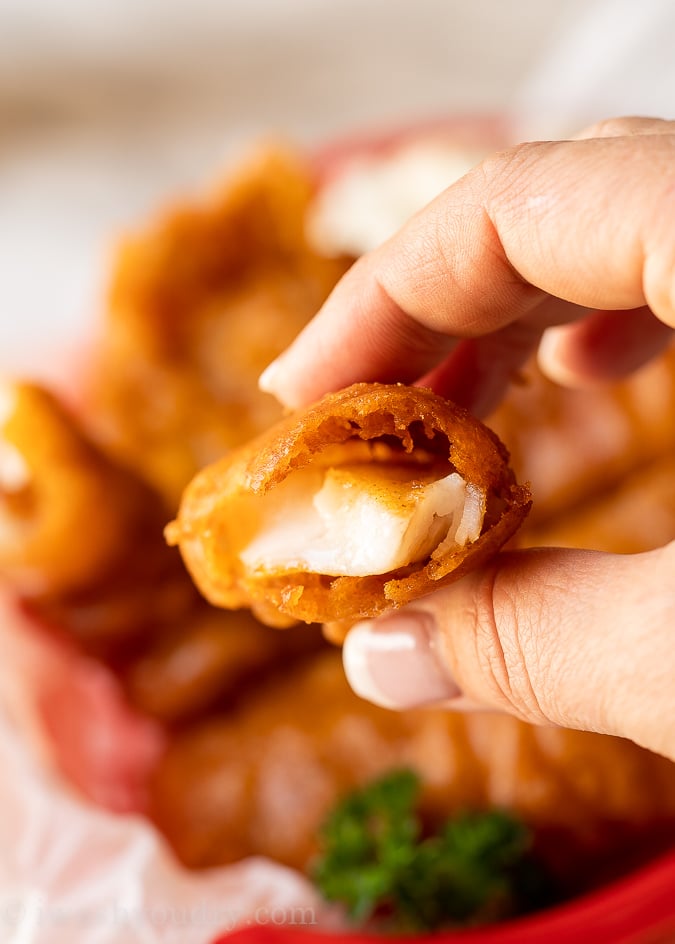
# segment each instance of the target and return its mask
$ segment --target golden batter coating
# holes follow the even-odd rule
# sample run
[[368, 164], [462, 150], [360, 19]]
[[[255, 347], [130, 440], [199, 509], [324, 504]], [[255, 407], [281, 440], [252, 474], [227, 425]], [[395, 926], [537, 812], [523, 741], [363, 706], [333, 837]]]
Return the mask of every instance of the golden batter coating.
[[[211, 603], [230, 608], [249, 606], [261, 620], [272, 625], [289, 625], [292, 621], [329, 622], [369, 617], [408, 602], [449, 583], [488, 559], [514, 534], [531, 505], [528, 488], [517, 485], [508, 464], [508, 453], [493, 433], [466, 412], [424, 388], [377, 384], [356, 384], [286, 418], [264, 434], [201, 472], [187, 488], [177, 520], [166, 529], [170, 543], [178, 544], [195, 582]], [[463, 541], [438, 538], [433, 549], [395, 569], [356, 576], [303, 570], [295, 566], [250, 566], [245, 563], [246, 549], [241, 546], [250, 535], [251, 522], [258, 514], [265, 528], [266, 506], [256, 504], [304, 469], [334, 470], [353, 469], [353, 455], [365, 464], [358, 447], [369, 446], [368, 469], [408, 466], [412, 479], [422, 471], [436, 481], [454, 479], [466, 489], [465, 509], [469, 502], [468, 492], [481, 505], [482, 527]], [[378, 492], [400, 494], [391, 484], [379, 482], [373, 488]], [[413, 493], [424, 484], [419, 479], [410, 487]], [[377, 535], [366, 531], [364, 538], [374, 541]]]

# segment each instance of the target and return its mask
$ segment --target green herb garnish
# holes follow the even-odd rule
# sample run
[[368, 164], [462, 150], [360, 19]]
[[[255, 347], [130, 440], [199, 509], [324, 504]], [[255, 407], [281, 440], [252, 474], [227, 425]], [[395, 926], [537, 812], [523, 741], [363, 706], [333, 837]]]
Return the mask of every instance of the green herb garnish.
[[395, 771], [346, 797], [329, 817], [321, 831], [323, 851], [313, 870], [313, 878], [326, 899], [344, 904], [350, 917], [357, 922], [374, 922], [401, 931], [416, 931], [492, 921], [548, 904], [552, 897], [549, 881], [531, 857], [532, 836], [529, 830], [511, 814], [497, 810], [486, 812], [464, 812], [446, 823], [436, 834], [424, 836], [422, 822], [416, 808], [420, 792], [419, 778], [410, 770]]

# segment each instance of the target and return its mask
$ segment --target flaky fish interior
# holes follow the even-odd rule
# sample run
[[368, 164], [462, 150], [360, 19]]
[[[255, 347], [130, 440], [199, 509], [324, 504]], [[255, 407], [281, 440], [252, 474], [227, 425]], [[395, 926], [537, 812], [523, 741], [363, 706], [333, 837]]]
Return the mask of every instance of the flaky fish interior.
[[290, 473], [278, 486], [262, 495], [245, 494], [232, 502], [228, 541], [250, 573], [269, 574], [304, 572], [334, 576], [364, 577], [384, 574], [417, 562], [453, 546], [463, 546], [479, 537], [485, 512], [485, 492], [467, 482], [459, 474], [440, 462], [406, 461], [381, 443], [366, 444], [359, 441], [335, 448], [310, 465]]

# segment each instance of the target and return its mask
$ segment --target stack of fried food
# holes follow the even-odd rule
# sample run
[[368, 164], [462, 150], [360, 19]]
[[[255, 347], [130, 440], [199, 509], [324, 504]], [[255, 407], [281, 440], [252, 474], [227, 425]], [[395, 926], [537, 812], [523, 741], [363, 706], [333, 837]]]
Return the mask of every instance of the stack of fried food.
[[[182, 491], [198, 470], [266, 429], [281, 416], [275, 401], [257, 390], [257, 376], [315, 312], [351, 260], [323, 258], [308, 242], [304, 225], [316, 191], [310, 166], [295, 154], [273, 147], [253, 156], [209, 198], [174, 209], [121, 248], [110, 295], [110, 309], [77, 415], [44, 390], [20, 383], [6, 385], [0, 393], [0, 575], [35, 617], [113, 669], [131, 704], [166, 728], [168, 745], [148, 784], [148, 812], [189, 867], [213, 866], [258, 853], [303, 869], [316, 851], [317, 827], [340, 795], [395, 767], [412, 766], [423, 778], [425, 815], [438, 818], [458, 809], [500, 807], [519, 813], [533, 828], [545, 859], [572, 890], [629, 868], [675, 840], [675, 766], [621, 739], [550, 728], [535, 728], [508, 717], [487, 714], [457, 715], [435, 710], [393, 713], [369, 705], [352, 694], [343, 676], [339, 650], [327, 643], [317, 625], [270, 630], [248, 611], [216, 610], [197, 594], [176, 550], [165, 545], [162, 528], [175, 516]], [[558, 544], [624, 553], [645, 550], [675, 537], [675, 358], [670, 353], [620, 385], [590, 393], [561, 390], [530, 369], [489, 422], [509, 448], [519, 481], [531, 483], [533, 510], [516, 538], [519, 545]]]

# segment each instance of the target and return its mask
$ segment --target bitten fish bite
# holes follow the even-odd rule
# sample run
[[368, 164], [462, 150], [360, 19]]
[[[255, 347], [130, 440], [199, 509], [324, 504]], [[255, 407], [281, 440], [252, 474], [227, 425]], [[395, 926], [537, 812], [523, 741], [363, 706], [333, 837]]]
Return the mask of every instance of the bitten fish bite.
[[529, 489], [516, 483], [505, 447], [489, 429], [463, 409], [424, 388], [363, 382], [322, 398], [319, 402], [289, 416], [257, 438], [201, 471], [186, 489], [177, 518], [166, 529], [168, 542], [178, 545], [197, 586], [211, 603], [228, 608], [248, 607], [268, 625], [285, 626], [297, 621], [339, 623], [372, 616], [409, 602], [460, 577], [492, 556], [516, 530], [531, 507]]

